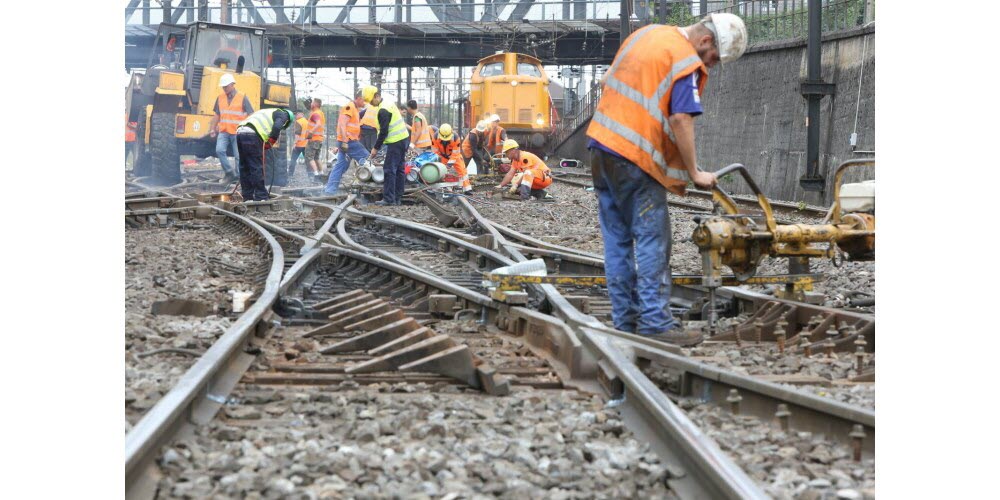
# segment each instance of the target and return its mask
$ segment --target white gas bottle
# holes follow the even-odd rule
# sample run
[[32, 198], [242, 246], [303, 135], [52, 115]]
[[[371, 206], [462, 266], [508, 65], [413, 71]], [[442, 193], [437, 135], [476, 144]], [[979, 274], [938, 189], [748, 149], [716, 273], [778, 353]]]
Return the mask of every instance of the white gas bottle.
[[875, 180], [868, 180], [858, 183], [846, 184], [842, 185], [839, 194], [841, 209], [844, 213], [859, 212], [873, 212], [875, 208]]

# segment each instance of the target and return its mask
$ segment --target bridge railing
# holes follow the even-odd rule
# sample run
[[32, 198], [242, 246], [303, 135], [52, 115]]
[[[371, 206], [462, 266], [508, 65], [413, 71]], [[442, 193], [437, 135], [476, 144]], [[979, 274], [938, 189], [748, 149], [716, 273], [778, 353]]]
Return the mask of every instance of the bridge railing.
[[[523, 21], [618, 20], [620, 12], [620, 0], [548, 0], [529, 2], [508, 1], [464, 3], [430, 0], [423, 2], [416, 0], [409, 4], [384, 1], [372, 6], [365, 2], [326, 1], [300, 2], [302, 5], [262, 6], [249, 0], [232, 0], [230, 8], [230, 22], [236, 24], [321, 24], [344, 23], [411, 23]], [[125, 25], [155, 25], [162, 22], [185, 23], [198, 21], [221, 22], [222, 8], [217, 5], [199, 8], [194, 0], [177, 0], [169, 11], [169, 19], [165, 21], [168, 11], [156, 3], [131, 0], [125, 10]]]
[[560, 127], [556, 130], [552, 144], [558, 146], [572, 134], [582, 125], [591, 118], [595, 111], [601, 95], [602, 86], [599, 84], [595, 86], [575, 104], [574, 113], [570, 116], [565, 117], [562, 122]]

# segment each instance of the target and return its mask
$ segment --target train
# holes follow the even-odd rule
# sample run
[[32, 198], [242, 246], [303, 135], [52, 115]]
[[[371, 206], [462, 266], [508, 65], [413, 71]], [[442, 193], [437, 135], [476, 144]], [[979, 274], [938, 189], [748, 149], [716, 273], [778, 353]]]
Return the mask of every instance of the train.
[[465, 108], [465, 122], [472, 128], [480, 120], [496, 113], [500, 118], [500, 124], [507, 132], [508, 138], [516, 140], [526, 149], [542, 153], [553, 137], [554, 123], [557, 119], [549, 90], [550, 82], [540, 60], [530, 55], [511, 52], [501, 52], [479, 60], [471, 78], [470, 93]]

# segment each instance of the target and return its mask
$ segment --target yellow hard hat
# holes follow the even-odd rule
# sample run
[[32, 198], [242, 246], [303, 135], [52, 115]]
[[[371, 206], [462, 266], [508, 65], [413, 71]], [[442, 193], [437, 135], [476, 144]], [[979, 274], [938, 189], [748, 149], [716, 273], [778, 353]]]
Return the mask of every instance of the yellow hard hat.
[[438, 138], [442, 141], [448, 141], [452, 140], [453, 136], [453, 130], [450, 124], [445, 123], [440, 126], [438, 133]]
[[366, 103], [370, 103], [374, 97], [378, 90], [375, 86], [369, 86], [362, 87], [362, 95], [363, 99]]
[[519, 144], [515, 140], [511, 139], [508, 139], [503, 142], [502, 147], [502, 152], [505, 153], [511, 149], [515, 149], [519, 148]]

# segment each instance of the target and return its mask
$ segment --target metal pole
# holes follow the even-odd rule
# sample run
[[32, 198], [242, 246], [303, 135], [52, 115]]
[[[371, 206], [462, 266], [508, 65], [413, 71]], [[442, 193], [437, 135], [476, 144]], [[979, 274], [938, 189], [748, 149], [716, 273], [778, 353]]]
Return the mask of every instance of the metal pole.
[[630, 21], [632, 10], [632, 0], [620, 0], [620, 41], [623, 46], [625, 40], [631, 33], [631, 28]]
[[142, 0], [142, 10], [143, 8], [142, 17], [142, 21], [145, 26], [151, 24], [150, 15], [150, 0]]
[[227, 24], [231, 23], [230, 18], [231, 14], [230, 7], [230, 0], [221, 0], [220, 23]]
[[171, 16], [172, 12], [171, 11], [171, 0], [164, 0], [162, 3], [163, 18], [162, 22], [166, 23], [170, 23], [172, 19]]
[[809, 0], [808, 8], [809, 24], [807, 51], [807, 80], [803, 83], [802, 94], [807, 98], [807, 141], [806, 172], [799, 182], [803, 190], [821, 192], [825, 190], [825, 180], [820, 171], [819, 159], [820, 131], [820, 106], [823, 96], [833, 94], [832, 86], [823, 82], [821, 71], [821, 0]]
[[412, 99], [412, 68], [407, 66], [406, 71], [406, 98], [407, 102]]

